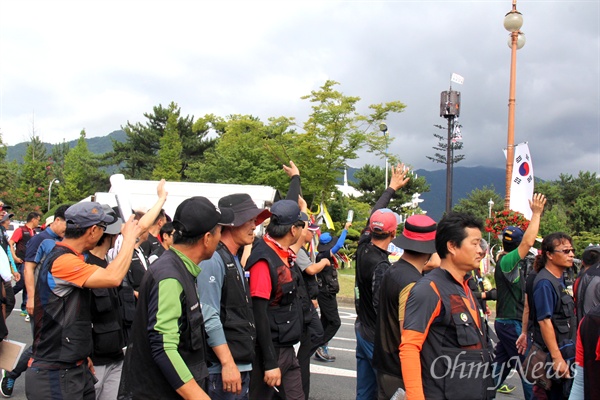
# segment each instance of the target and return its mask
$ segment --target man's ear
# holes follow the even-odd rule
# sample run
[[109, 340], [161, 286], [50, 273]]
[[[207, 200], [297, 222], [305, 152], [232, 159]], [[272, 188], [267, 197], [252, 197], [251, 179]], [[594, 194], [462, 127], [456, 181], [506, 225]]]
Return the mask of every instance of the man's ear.
[[458, 247], [456, 245], [454, 241], [448, 241], [446, 244], [449, 255], [450, 254], [454, 256], [456, 253]]

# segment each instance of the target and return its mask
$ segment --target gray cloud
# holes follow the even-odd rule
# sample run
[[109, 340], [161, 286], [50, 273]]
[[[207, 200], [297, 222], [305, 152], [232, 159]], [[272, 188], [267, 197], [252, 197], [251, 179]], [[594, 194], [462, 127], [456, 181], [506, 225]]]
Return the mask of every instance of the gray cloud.
[[[511, 1], [289, 2], [210, 2], [160, 1], [142, 4], [134, 1], [115, 3], [100, 2], [4, 3], [0, 7], [0, 87], [1, 91], [0, 126], [4, 141], [10, 144], [25, 140], [31, 132], [31, 118], [35, 111], [36, 131], [48, 142], [74, 139], [84, 127], [90, 136], [103, 136], [129, 122], [138, 122], [158, 104], [178, 103], [185, 115], [250, 113], [265, 118], [282, 115], [296, 117], [299, 123], [305, 121], [311, 106], [299, 98], [318, 88], [327, 79], [337, 80], [344, 94], [362, 97], [359, 110], [366, 113], [368, 104], [399, 100], [407, 105], [406, 111], [387, 120], [393, 140], [389, 151], [417, 168], [436, 169], [441, 166], [426, 159], [436, 142], [434, 124], [446, 124], [439, 116], [440, 92], [448, 89], [453, 71], [465, 77], [465, 84], [452, 87], [462, 92], [462, 117], [465, 160], [461, 166], [483, 165], [501, 168], [505, 165], [502, 149], [506, 146], [510, 56], [502, 20], [511, 7]], [[523, 14], [527, 45], [518, 52], [515, 142], [529, 141], [536, 175], [548, 179], [582, 170], [600, 171], [600, 90], [600, 4], [595, 1], [519, 1], [518, 8]]]

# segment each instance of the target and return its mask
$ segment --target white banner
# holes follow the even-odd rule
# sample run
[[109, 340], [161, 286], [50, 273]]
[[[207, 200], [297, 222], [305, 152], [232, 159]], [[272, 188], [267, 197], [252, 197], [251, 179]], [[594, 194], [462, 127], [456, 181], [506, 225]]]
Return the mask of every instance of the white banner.
[[532, 213], [529, 203], [533, 196], [534, 190], [534, 179], [532, 162], [527, 142], [523, 142], [515, 146], [514, 160], [510, 193], [510, 209], [522, 213], [527, 219], [531, 219]]
[[462, 84], [464, 83], [464, 78], [461, 76], [455, 73], [453, 73], [451, 77], [451, 82], [452, 82], [463, 85]]

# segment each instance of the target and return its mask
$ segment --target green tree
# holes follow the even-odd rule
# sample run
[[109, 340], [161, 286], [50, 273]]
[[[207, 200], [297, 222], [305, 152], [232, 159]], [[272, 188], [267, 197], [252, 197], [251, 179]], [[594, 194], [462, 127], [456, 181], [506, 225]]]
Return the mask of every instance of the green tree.
[[75, 147], [71, 149], [65, 157], [65, 165], [63, 173], [64, 180], [60, 182], [61, 188], [58, 198], [62, 203], [79, 201], [93, 194], [98, 191], [107, 191], [109, 187], [108, 177], [106, 173], [101, 170], [99, 157], [90, 152], [87, 146], [85, 129], [80, 132], [80, 137]]
[[153, 172], [153, 179], [156, 180], [165, 179], [169, 181], [179, 181], [181, 178], [182, 163], [181, 159], [182, 147], [181, 140], [177, 128], [177, 117], [175, 114], [171, 114], [168, 118], [167, 125], [164, 134], [160, 140], [160, 148], [158, 152], [158, 163]]
[[181, 117], [181, 109], [173, 102], [166, 108], [160, 105], [153, 108], [153, 113], [143, 113], [148, 121], [144, 124], [138, 123], [133, 124], [129, 122], [123, 129], [128, 137], [124, 143], [113, 141], [113, 152], [106, 155], [105, 159], [108, 163], [121, 166], [121, 172], [130, 179], [150, 179], [158, 161], [157, 155], [160, 148], [160, 140], [165, 132], [169, 116], [176, 115], [176, 127], [180, 137], [182, 148], [180, 172], [180, 180], [189, 180], [188, 171], [190, 165], [202, 160], [204, 151], [214, 146], [215, 141], [207, 138], [211, 126], [207, 121], [203, 121], [199, 124], [195, 124], [191, 116]]
[[0, 198], [7, 204], [12, 206], [18, 203], [16, 202], [18, 193], [14, 189], [16, 186], [19, 167], [16, 161], [10, 162], [7, 161], [7, 145], [2, 141], [2, 136], [0, 133], [0, 182], [2, 182], [2, 190], [0, 190]]
[[491, 199], [494, 203], [492, 210], [492, 216], [496, 212], [503, 210], [504, 199], [496, 192], [494, 185], [490, 186], [485, 186], [480, 189], [475, 189], [468, 194], [467, 197], [462, 199], [454, 206], [453, 211], [460, 212], [467, 212], [472, 214], [484, 221], [489, 217], [489, 200]]
[[[358, 200], [364, 203], [368, 204], [372, 207], [383, 193], [387, 186], [385, 183], [385, 169], [380, 167], [367, 164], [354, 173], [354, 177], [356, 182], [353, 186], [363, 194]], [[424, 177], [415, 178], [414, 174], [410, 171], [409, 175], [410, 179], [406, 185], [395, 193], [390, 203], [389, 208], [400, 214], [405, 214], [411, 212], [420, 212], [420, 208], [416, 209], [411, 206], [402, 206], [412, 201], [412, 196], [416, 193], [424, 193], [430, 191], [430, 187], [427, 183]], [[387, 174], [391, 176], [391, 171]]]
[[37, 206], [39, 210], [45, 203], [49, 181], [48, 171], [49, 163], [45, 147], [38, 136], [32, 136], [27, 146], [19, 178], [20, 184], [18, 190], [19, 197], [18, 202], [15, 206], [26, 208], [29, 212]]
[[345, 95], [334, 88], [340, 83], [328, 79], [318, 90], [313, 90], [310, 94], [301, 98], [310, 101], [313, 105], [311, 114], [303, 126], [305, 133], [295, 136], [292, 153], [304, 156], [295, 158], [303, 161], [306, 180], [310, 183], [309, 187], [319, 201], [328, 199], [339, 179], [343, 174], [347, 161], [358, 158], [358, 150], [365, 150], [380, 155], [384, 153], [388, 139], [381, 136], [378, 124], [385, 121], [390, 113], [401, 113], [406, 106], [399, 101], [370, 105], [371, 114], [367, 115], [359, 114], [356, 110], [359, 97]]
[[204, 155], [204, 161], [191, 164], [189, 174], [194, 181], [239, 184], [267, 185], [284, 188], [284, 177], [290, 182], [282, 171], [280, 162], [290, 162], [278, 159], [276, 155], [268, 150], [272, 149], [269, 144], [274, 145], [273, 140], [268, 137], [269, 128], [259, 118], [248, 115], [231, 115], [224, 121], [219, 121], [220, 134], [215, 147], [206, 151]]

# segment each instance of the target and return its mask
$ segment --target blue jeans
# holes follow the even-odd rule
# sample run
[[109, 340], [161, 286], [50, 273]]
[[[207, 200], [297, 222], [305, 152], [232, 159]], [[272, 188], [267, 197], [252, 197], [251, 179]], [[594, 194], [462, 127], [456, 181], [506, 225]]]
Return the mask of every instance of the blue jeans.
[[[494, 327], [499, 340], [495, 348], [495, 355], [493, 363], [494, 372], [494, 376], [496, 387], [500, 387], [513, 367], [516, 367], [521, 377], [522, 384], [525, 400], [532, 400], [533, 385], [528, 383], [518, 365], [524, 365], [525, 356], [518, 353], [516, 346], [516, 342], [522, 331], [521, 322], [516, 320], [496, 320]], [[520, 359], [520, 364], [516, 362]]]
[[569, 400], [584, 400], [584, 368], [577, 364], [575, 364], [575, 374], [569, 398]]
[[355, 331], [357, 342], [356, 352], [357, 366], [357, 375], [356, 400], [373, 400], [377, 398], [377, 374], [375, 369], [372, 364], [374, 344], [364, 339], [355, 327]]
[[212, 400], [248, 400], [249, 389], [250, 375], [250, 371], [240, 372], [241, 376], [242, 386], [241, 394], [237, 395], [230, 392], [224, 392], [223, 387], [222, 374], [210, 374], [208, 378], [208, 389], [207, 393]]

